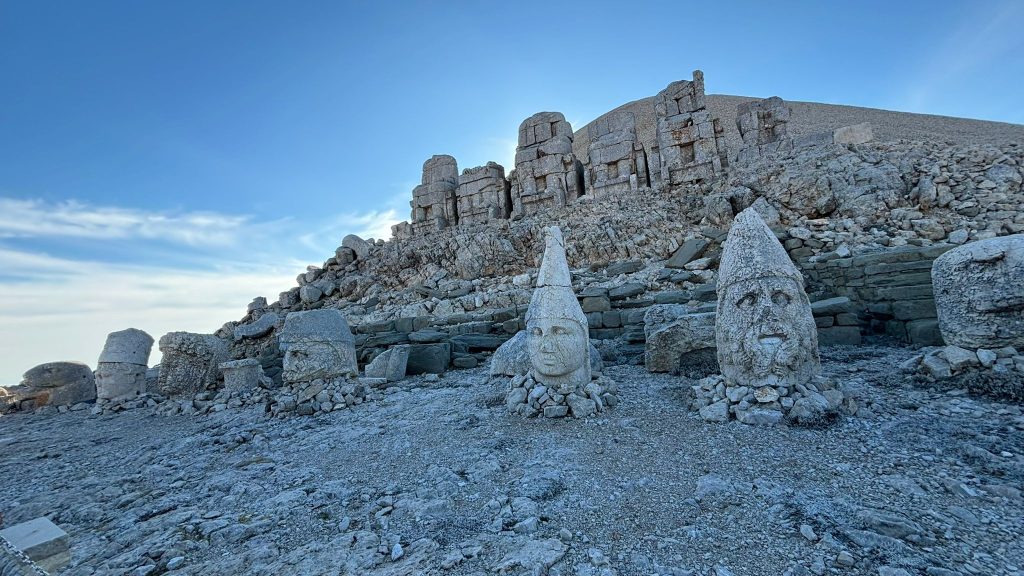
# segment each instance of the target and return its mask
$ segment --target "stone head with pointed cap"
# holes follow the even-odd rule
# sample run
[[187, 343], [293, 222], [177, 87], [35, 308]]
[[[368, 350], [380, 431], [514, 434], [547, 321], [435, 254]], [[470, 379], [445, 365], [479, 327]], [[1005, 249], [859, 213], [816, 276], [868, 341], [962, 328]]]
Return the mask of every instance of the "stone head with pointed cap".
[[803, 285], [803, 277], [773, 233], [754, 209], [749, 208], [737, 215], [728, 235], [721, 260], [717, 285], [716, 339], [720, 369], [730, 385], [758, 387], [765, 386], [787, 387], [807, 382], [820, 372], [816, 327]]
[[572, 288], [570, 271], [566, 259], [564, 242], [560, 229], [554, 226], [546, 229], [545, 250], [536, 285], [526, 316], [528, 350], [534, 372], [540, 382], [562, 394], [580, 390], [590, 382], [589, 339], [588, 323]]

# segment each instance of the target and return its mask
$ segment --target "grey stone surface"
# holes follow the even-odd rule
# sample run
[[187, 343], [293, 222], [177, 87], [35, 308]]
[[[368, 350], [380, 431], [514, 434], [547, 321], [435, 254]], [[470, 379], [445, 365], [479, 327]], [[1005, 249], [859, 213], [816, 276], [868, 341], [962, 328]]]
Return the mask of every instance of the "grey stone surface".
[[275, 312], [267, 312], [258, 318], [256, 321], [249, 324], [243, 324], [235, 327], [233, 331], [233, 337], [236, 342], [247, 338], [256, 338], [264, 336], [274, 329], [281, 317]]
[[766, 385], [788, 387], [807, 382], [820, 372], [816, 329], [808, 298], [803, 287], [803, 277], [791, 261], [780, 243], [755, 210], [747, 209], [737, 215], [725, 245], [717, 282], [718, 299], [716, 334], [719, 364], [728, 385], [759, 387]]
[[108, 362], [134, 364], [146, 366], [148, 362], [154, 340], [149, 334], [139, 329], [131, 328], [125, 330], [109, 333], [105, 345], [98, 359], [98, 363]]
[[680, 269], [693, 260], [701, 257], [709, 244], [707, 240], [703, 238], [693, 238], [688, 240], [680, 246], [666, 262], [664, 267], [669, 268]]
[[863, 144], [869, 142], [874, 139], [872, 127], [870, 123], [865, 122], [838, 128], [833, 132], [833, 142], [836, 144]]
[[318, 309], [306, 311], [288, 313], [279, 335], [279, 345], [284, 355], [282, 376], [286, 382], [291, 383], [358, 375], [354, 338], [347, 322], [341, 312], [335, 309]]
[[220, 363], [219, 367], [223, 375], [224, 383], [224, 389], [232, 391], [237, 391], [250, 390], [259, 386], [264, 377], [263, 369], [259, 361], [254, 358], [247, 358]]
[[675, 305], [657, 305], [649, 308], [644, 318], [644, 328], [646, 339], [646, 346], [644, 358], [646, 368], [652, 372], [670, 372], [680, 367], [680, 360], [686, 354], [699, 350], [715, 348], [715, 312], [696, 313], [686, 307]]
[[456, 192], [458, 220], [460, 225], [481, 224], [489, 221], [509, 218], [512, 210], [511, 187], [505, 176], [504, 167], [494, 162], [488, 162], [486, 165], [463, 170], [458, 180], [458, 187]]
[[599, 198], [618, 195], [650, 186], [650, 180], [647, 163], [646, 153], [637, 138], [633, 113], [623, 111], [618, 114], [610, 115], [588, 125], [589, 144], [587, 157], [584, 167], [584, 185], [587, 193]]
[[947, 252], [934, 261], [932, 275], [939, 326], [945, 343], [971, 349], [1009, 346], [1024, 347], [1024, 233], [967, 243]]
[[411, 228], [413, 233], [419, 235], [453, 226], [458, 223], [456, 192], [459, 184], [459, 174], [456, 159], [448, 155], [434, 155], [423, 164], [421, 184], [415, 187], [411, 203]]
[[559, 228], [554, 226], [547, 229], [545, 239], [545, 250], [537, 281], [526, 316], [527, 345], [533, 370], [540, 382], [562, 395], [581, 390], [590, 382], [591, 376], [589, 357], [590, 344], [588, 319], [583, 312], [572, 288], [571, 276], [566, 258], [564, 240]]
[[21, 382], [22, 386], [39, 389], [48, 388], [58, 388], [93, 380], [92, 371], [86, 364], [78, 362], [62, 362], [46, 363], [36, 366], [25, 372]]
[[214, 335], [184, 332], [170, 332], [159, 339], [159, 348], [163, 354], [157, 386], [160, 393], [166, 396], [176, 396], [196, 393], [216, 386], [219, 374], [219, 365], [228, 359], [228, 344]]
[[147, 366], [138, 364], [113, 362], [100, 362], [95, 372], [96, 397], [105, 400], [110, 400], [134, 397], [147, 392]]
[[0, 530], [0, 536], [45, 570], [55, 572], [59, 571], [67, 565], [70, 560], [70, 544], [68, 534], [46, 517], [41, 517]]
[[562, 114], [557, 112], [540, 112], [524, 120], [519, 127], [518, 145], [516, 153], [515, 168], [509, 175], [514, 218], [543, 212], [546, 208], [563, 207], [575, 201], [584, 191], [581, 179], [582, 166], [572, 151], [573, 133], [571, 127]]
[[409, 357], [409, 347], [404, 345], [390, 347], [372, 360], [364, 369], [365, 376], [372, 378], [383, 378], [388, 382], [396, 382], [405, 379]]
[[[512, 376], [527, 374], [532, 368], [527, 343], [527, 334], [525, 330], [521, 330], [499, 347], [492, 355], [489, 366], [489, 374], [494, 375]], [[591, 342], [589, 355], [590, 359], [591, 372], [600, 372], [604, 366], [600, 353]]]
[[671, 83], [655, 97], [655, 110], [657, 121], [658, 164], [660, 168], [660, 185], [673, 186], [708, 181], [728, 165], [727, 153], [724, 142], [719, 142], [725, 132], [721, 124], [706, 108], [703, 72], [695, 70], [691, 81], [677, 81]]
[[420, 344], [408, 345], [408, 357], [406, 371], [406, 375], [431, 374], [442, 374], [447, 370], [451, 360], [451, 344], [447, 342], [440, 343]]
[[357, 259], [364, 260], [369, 256], [370, 247], [369, 243], [358, 236], [353, 234], [349, 234], [344, 237], [342, 241], [342, 247], [350, 249]]

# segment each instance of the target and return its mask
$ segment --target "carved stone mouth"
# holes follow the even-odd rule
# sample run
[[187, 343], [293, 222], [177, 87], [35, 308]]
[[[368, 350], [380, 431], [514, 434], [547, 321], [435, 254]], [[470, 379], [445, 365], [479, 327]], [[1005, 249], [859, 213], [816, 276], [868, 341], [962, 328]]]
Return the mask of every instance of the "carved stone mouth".
[[758, 337], [758, 342], [761, 344], [766, 346], [775, 347], [780, 345], [787, 340], [787, 336], [782, 333], [773, 333], [771, 334], [764, 334]]

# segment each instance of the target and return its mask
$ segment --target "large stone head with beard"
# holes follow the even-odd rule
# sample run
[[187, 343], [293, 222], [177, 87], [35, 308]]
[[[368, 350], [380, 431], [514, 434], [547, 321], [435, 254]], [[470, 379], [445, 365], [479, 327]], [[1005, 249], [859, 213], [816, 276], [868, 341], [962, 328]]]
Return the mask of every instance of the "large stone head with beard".
[[753, 387], [772, 386], [788, 387], [808, 381], [820, 372], [816, 327], [812, 314], [809, 301], [803, 287], [803, 278], [775, 236], [755, 210], [748, 208], [736, 217], [727, 239], [721, 261], [717, 283], [716, 341], [719, 366], [728, 384]]

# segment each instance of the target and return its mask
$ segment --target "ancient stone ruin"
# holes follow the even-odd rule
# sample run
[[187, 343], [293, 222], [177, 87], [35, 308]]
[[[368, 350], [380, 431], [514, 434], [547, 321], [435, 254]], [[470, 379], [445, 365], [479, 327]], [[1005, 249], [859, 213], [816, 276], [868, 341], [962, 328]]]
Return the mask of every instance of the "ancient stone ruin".
[[657, 118], [658, 165], [660, 169], [660, 183], [666, 186], [703, 183], [721, 173], [728, 164], [727, 150], [722, 139], [724, 131], [719, 120], [706, 109], [703, 72], [695, 70], [691, 81], [677, 81], [670, 84], [657, 95], [655, 107]]
[[283, 378], [289, 383], [307, 382], [317, 379], [328, 379], [356, 375], [358, 371], [353, 337], [350, 329], [342, 314], [338, 310], [325, 309], [300, 312], [293, 312], [286, 317], [284, 326], [280, 335], [280, 347], [284, 354]]
[[563, 207], [577, 199], [583, 193], [582, 182], [582, 167], [572, 150], [573, 135], [572, 128], [560, 112], [540, 112], [524, 120], [519, 127], [518, 144], [515, 158], [516, 166], [510, 176], [513, 207], [512, 213], [515, 218], [533, 214], [550, 207]]
[[511, 216], [512, 206], [510, 191], [510, 184], [505, 176], [504, 168], [500, 164], [489, 162], [484, 166], [466, 169], [459, 177], [456, 194], [458, 220], [460, 225], [483, 224], [493, 220], [507, 219]]
[[626, 193], [651, 186], [645, 150], [637, 138], [634, 115], [630, 112], [621, 112], [606, 118], [599, 119], [587, 127], [589, 139], [588, 154], [584, 169], [584, 184], [587, 193], [599, 198]]
[[159, 348], [163, 354], [158, 381], [158, 391], [165, 396], [189, 395], [216, 387], [220, 375], [219, 366], [228, 359], [228, 343], [215, 335], [184, 332], [171, 332], [160, 338]]
[[421, 184], [413, 190], [411, 221], [411, 231], [416, 234], [420, 234], [458, 224], [456, 191], [459, 185], [459, 175], [456, 159], [448, 155], [434, 155], [423, 164]]
[[771, 97], [763, 100], [755, 100], [739, 104], [737, 111], [736, 124], [741, 136], [744, 146], [740, 153], [741, 160], [747, 155], [757, 156], [776, 152], [787, 146], [792, 147], [792, 140], [788, 135], [787, 127], [792, 110], [780, 97]]

